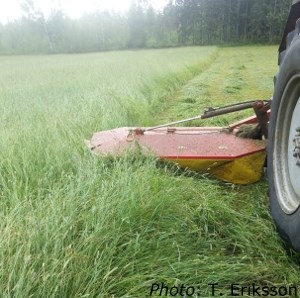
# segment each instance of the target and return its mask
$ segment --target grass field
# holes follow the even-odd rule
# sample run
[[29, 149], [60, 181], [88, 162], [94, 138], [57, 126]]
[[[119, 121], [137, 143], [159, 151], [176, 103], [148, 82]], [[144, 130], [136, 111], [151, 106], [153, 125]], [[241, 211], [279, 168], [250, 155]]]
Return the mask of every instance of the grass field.
[[[0, 57], [0, 118], [2, 125], [0, 132], [0, 297], [148, 297], [152, 283], [176, 285], [196, 286], [198, 294], [192, 297], [212, 297], [208, 284], [217, 282], [225, 297], [231, 283], [288, 286], [298, 282], [299, 268], [294, 259], [287, 256], [275, 231], [268, 209], [267, 184], [265, 180], [253, 185], [241, 187], [227, 184], [188, 172], [179, 172], [174, 168], [158, 165], [155, 159], [148, 157], [127, 156], [120, 160], [103, 159], [92, 156], [84, 146], [83, 140], [90, 138], [94, 131], [122, 126], [154, 125], [162, 122], [197, 115], [206, 105], [218, 106], [242, 100], [268, 98], [272, 95], [273, 75], [277, 72], [276, 47], [234, 47], [230, 48], [195, 47], [161, 50], [127, 51], [74, 55]], [[207, 120], [204, 124], [225, 124], [243, 115]]]

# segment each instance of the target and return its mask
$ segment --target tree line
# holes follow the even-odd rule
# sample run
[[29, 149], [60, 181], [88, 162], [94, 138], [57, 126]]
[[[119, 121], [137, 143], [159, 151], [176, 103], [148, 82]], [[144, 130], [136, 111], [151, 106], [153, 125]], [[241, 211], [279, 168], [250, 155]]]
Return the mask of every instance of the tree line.
[[0, 54], [63, 53], [75, 53], [134, 48], [148, 48], [196, 45], [228, 44], [235, 43], [278, 43], [281, 38], [292, 0], [170, 0], [161, 11], [155, 11], [148, 0], [134, 0], [127, 12], [123, 13], [118, 12], [100, 11], [84, 15], [77, 19], [71, 19], [62, 10], [53, 10], [47, 18], [40, 10], [36, 9], [32, 0], [23, 0], [21, 8], [23, 13], [21, 18], [4, 24], [0, 24]]

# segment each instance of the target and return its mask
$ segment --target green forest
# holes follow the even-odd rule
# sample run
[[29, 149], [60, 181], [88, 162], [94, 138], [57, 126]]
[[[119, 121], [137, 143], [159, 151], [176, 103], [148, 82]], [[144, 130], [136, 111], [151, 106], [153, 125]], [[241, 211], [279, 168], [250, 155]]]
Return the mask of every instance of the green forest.
[[172, 47], [190, 45], [197, 45], [267, 43], [274, 44], [279, 43], [292, 0], [170, 0], [161, 11], [154, 10], [149, 0], [134, 0], [127, 12], [98, 11], [94, 13], [84, 15], [77, 19], [71, 19], [61, 10], [53, 10], [47, 18], [40, 10], [36, 9], [32, 0], [24, 0], [21, 5], [22, 11], [22, 18], [0, 25], [0, 54], [39, 54], [62, 53], [79, 53], [123, 49]]

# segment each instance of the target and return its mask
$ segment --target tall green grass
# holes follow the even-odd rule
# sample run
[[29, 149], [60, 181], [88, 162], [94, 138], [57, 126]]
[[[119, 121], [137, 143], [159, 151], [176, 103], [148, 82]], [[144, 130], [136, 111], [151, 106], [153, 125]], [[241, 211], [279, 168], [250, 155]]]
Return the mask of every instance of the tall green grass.
[[[218, 86], [226, 93], [229, 76], [220, 73], [222, 59], [228, 58], [230, 67], [236, 68], [230, 49], [196, 48], [104, 53], [86, 55], [19, 57], [0, 57], [0, 99], [2, 128], [0, 132], [0, 297], [148, 297], [152, 283], [183, 284], [199, 286], [204, 296], [211, 296], [206, 285], [211, 282], [219, 282], [224, 289], [233, 282], [287, 285], [298, 281], [298, 267], [287, 257], [275, 231], [269, 214], [265, 182], [246, 187], [236, 187], [157, 163], [153, 158], [130, 155], [120, 159], [102, 159], [91, 155], [82, 142], [95, 131], [119, 126], [156, 124], [160, 118], [168, 120], [176, 116], [176, 107], [185, 92], [191, 92], [191, 102], [201, 102], [198, 83], [210, 85], [211, 81], [203, 78], [218, 74]], [[275, 52], [275, 48], [253, 48], [239, 48], [254, 57]], [[246, 88], [260, 87], [260, 80], [255, 80], [250, 66], [244, 75], [254, 81]], [[268, 70], [264, 80], [269, 80], [270, 68]], [[241, 63], [246, 64], [250, 61], [243, 57]]]

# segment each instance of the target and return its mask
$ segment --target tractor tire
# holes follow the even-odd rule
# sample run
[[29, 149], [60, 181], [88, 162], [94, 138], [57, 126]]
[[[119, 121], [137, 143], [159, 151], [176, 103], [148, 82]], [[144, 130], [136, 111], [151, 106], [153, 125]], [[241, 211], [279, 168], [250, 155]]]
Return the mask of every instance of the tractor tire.
[[300, 38], [299, 34], [300, 28], [300, 23], [298, 19], [296, 28], [292, 33], [293, 38], [289, 38], [287, 48], [280, 62], [280, 67], [279, 72], [276, 77], [274, 93], [271, 108], [271, 113], [269, 125], [268, 148], [267, 147], [268, 159], [268, 170], [269, 192], [271, 213], [277, 229], [287, 248], [300, 252], [300, 151]]

